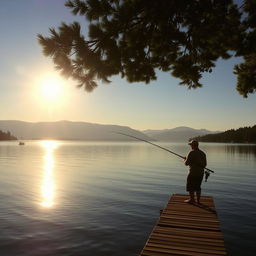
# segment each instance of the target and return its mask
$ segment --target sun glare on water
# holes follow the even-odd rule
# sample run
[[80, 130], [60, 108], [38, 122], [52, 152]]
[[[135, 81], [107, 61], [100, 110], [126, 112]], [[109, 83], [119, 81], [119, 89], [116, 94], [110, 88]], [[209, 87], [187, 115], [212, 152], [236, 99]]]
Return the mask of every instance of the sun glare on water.
[[44, 148], [45, 152], [44, 159], [44, 169], [43, 180], [41, 188], [41, 193], [42, 197], [41, 206], [46, 207], [48, 208], [53, 206], [54, 205], [55, 191], [55, 185], [53, 171], [54, 173], [54, 151], [59, 145], [59, 143], [55, 141], [43, 141], [39, 144]]

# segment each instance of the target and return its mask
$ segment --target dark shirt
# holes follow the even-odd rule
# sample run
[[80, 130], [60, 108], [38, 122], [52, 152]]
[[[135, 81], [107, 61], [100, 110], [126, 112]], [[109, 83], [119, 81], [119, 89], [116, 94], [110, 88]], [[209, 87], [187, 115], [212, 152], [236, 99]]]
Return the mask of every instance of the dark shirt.
[[190, 174], [194, 176], [198, 176], [203, 175], [204, 171], [204, 167], [205, 168], [207, 164], [206, 157], [205, 153], [199, 149], [195, 149], [191, 151], [190, 151], [185, 161], [185, 165], [188, 165], [190, 168]]

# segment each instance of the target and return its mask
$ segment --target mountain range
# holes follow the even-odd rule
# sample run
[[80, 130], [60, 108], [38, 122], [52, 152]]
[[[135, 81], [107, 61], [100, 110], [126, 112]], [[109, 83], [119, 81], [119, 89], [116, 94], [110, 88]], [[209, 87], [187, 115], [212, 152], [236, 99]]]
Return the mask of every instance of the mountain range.
[[189, 141], [189, 138], [215, 133], [215, 132], [203, 129], [195, 129], [188, 127], [179, 127], [171, 129], [157, 130], [151, 130], [139, 131], [126, 126], [97, 124], [93, 123], [65, 121], [49, 122], [28, 122], [12, 120], [0, 120], [0, 130], [7, 132], [8, 131], [19, 139], [53, 139], [76, 140], [105, 141], [130, 141], [135, 139], [118, 134], [119, 133], [123, 133], [138, 137], [144, 140], [166, 141], [181, 142]]
[[9, 131], [19, 139], [53, 139], [76, 140], [105, 141], [130, 141], [134, 139], [118, 134], [120, 132], [134, 136], [139, 137], [145, 140], [152, 140], [148, 136], [141, 132], [125, 126], [96, 124], [84, 122], [59, 121], [55, 122], [40, 122], [34, 123], [21, 121], [11, 120], [1, 121], [0, 119], [0, 130], [5, 131]]
[[160, 141], [183, 142], [187, 141], [191, 138], [201, 136], [208, 134], [212, 134], [220, 132], [218, 131], [212, 131], [204, 129], [194, 129], [189, 127], [181, 126], [182, 127], [177, 127], [172, 129], [156, 130], [147, 130], [143, 131], [143, 133], [155, 140]]

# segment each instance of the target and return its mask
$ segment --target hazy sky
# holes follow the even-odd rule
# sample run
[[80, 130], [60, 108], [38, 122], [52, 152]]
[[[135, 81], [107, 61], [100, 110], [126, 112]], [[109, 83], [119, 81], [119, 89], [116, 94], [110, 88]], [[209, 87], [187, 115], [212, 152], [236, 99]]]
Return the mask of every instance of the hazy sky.
[[[130, 84], [119, 77], [112, 77], [112, 84], [102, 84], [91, 93], [87, 93], [82, 89], [77, 89], [73, 81], [59, 78], [50, 59], [44, 57], [36, 38], [37, 33], [48, 35], [48, 27], [58, 27], [62, 21], [69, 23], [76, 20], [85, 24], [84, 19], [72, 15], [64, 5], [64, 0], [13, 0], [1, 2], [0, 17], [0, 33], [1, 37], [0, 46], [1, 61], [0, 66], [1, 87], [0, 104], [0, 120], [46, 121], [65, 120], [124, 125], [137, 129], [156, 129], [173, 128], [179, 126], [189, 126], [195, 128], [204, 128], [212, 130], [223, 130], [256, 124], [256, 94], [250, 95], [246, 100], [236, 92], [236, 78], [233, 74], [233, 65], [240, 61], [234, 59], [227, 61], [219, 61], [213, 73], [204, 75], [202, 81], [205, 87], [194, 90], [189, 90], [184, 86], [178, 86], [179, 80], [173, 78], [167, 73], [158, 73], [158, 80], [149, 84]], [[55, 80], [63, 88], [49, 99], [41, 88], [51, 85]]]

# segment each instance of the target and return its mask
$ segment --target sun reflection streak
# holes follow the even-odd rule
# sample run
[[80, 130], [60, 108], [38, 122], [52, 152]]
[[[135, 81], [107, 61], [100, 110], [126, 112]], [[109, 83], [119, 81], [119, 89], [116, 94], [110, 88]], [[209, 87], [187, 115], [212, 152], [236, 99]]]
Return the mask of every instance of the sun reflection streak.
[[54, 165], [54, 151], [59, 145], [60, 144], [56, 141], [43, 141], [39, 144], [45, 149], [44, 162], [44, 169], [43, 182], [41, 188], [42, 202], [39, 204], [45, 207], [51, 207], [54, 205], [55, 191], [55, 184], [53, 175]]

